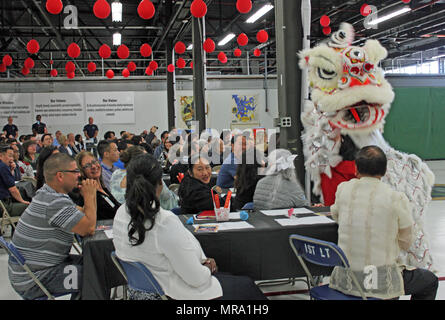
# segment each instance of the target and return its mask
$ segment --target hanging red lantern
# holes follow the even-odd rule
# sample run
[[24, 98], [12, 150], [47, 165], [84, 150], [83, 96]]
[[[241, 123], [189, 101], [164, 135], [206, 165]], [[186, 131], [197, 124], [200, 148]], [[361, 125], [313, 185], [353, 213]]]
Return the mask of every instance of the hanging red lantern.
[[411, 0], [401, 0], [402, 2], [407, 4], [410, 3]]
[[67, 73], [74, 72], [76, 70], [76, 66], [75, 65], [72, 61], [68, 61], [65, 66], [65, 69]]
[[263, 43], [267, 42], [269, 37], [267, 32], [264, 30], [260, 30], [257, 34], [257, 38], [258, 42]]
[[10, 55], [6, 55], [2, 58], [4, 59], [2, 60], [5, 66], [7, 67], [11, 65], [13, 61], [11, 56]]
[[122, 71], [122, 76], [126, 78], [129, 77], [130, 73], [130, 72], [127, 68]]
[[139, 4], [137, 10], [137, 11], [139, 15], [142, 19], [152, 19], [155, 14], [155, 8], [153, 4], [150, 0], [142, 0]]
[[149, 76], [151, 76], [153, 74], [153, 70], [149, 67], [147, 67], [145, 71], [145, 74]]
[[177, 54], [182, 54], [186, 51], [186, 47], [184, 43], [180, 41], [178, 41], [175, 45], [174, 49]]
[[23, 75], [27, 75], [31, 72], [30, 71], [28, 68], [24, 67], [23, 67], [21, 71], [21, 72]]
[[193, 61], [191, 61], [190, 66], [191, 69], [193, 69]]
[[60, 0], [47, 0], [46, 3], [46, 8], [49, 13], [54, 14], [58, 14], [62, 11], [63, 7], [62, 1]]
[[51, 77], [57, 77], [58, 73], [59, 72], [55, 69], [52, 69], [50, 72]]
[[50, 65], [53, 65], [54, 61], [52, 60], [49, 61]]
[[35, 63], [33, 59], [31, 58], [27, 58], [24, 63], [24, 66], [28, 69], [32, 69], [35, 65]]
[[111, 12], [111, 8], [109, 4], [106, 0], [97, 0], [94, 5], [93, 8], [93, 12], [96, 17], [100, 19], [105, 19], [109, 16]]
[[75, 77], [75, 73], [73, 70], [72, 72], [68, 72], [67, 74], [67, 78], [72, 79]]
[[91, 73], [96, 71], [96, 64], [93, 62], [89, 62], [87, 67], [89, 72]]
[[249, 12], [252, 8], [252, 4], [251, 0], [237, 0], [236, 7], [239, 12], [245, 14]]
[[114, 76], [114, 71], [110, 69], [106, 72], [106, 74], [107, 78], [112, 79]]
[[104, 44], [100, 47], [99, 52], [99, 54], [101, 58], [106, 59], [110, 57], [111, 55], [111, 49], [108, 45]]
[[186, 64], [185, 60], [183, 58], [179, 58], [176, 63], [176, 66], [180, 69], [181, 69], [185, 68]]
[[327, 15], [323, 15], [320, 19], [320, 22], [321, 26], [326, 27], [328, 27], [330, 24], [330, 19]]
[[207, 12], [207, 6], [203, 0], [194, 0], [191, 5], [190, 8], [190, 10], [192, 14], [195, 18], [201, 18], [205, 16]]
[[75, 43], [72, 43], [68, 46], [67, 51], [68, 55], [72, 58], [76, 58], [80, 55], [81, 51], [80, 47]]
[[225, 64], [225, 62], [226, 64], [228, 60], [226, 54], [224, 52], [220, 52], [218, 55], [218, 59], [220, 62]]
[[137, 67], [135, 63], [134, 62], [130, 62], [127, 66], [127, 68], [130, 72], [134, 72], [135, 71]]
[[151, 55], [152, 53], [152, 49], [150, 45], [146, 43], [144, 43], [140, 48], [140, 52], [143, 57], [147, 57]]
[[208, 53], [212, 53], [215, 49], [215, 43], [211, 38], [207, 38], [204, 42], [203, 45], [204, 51]]
[[167, 68], [167, 71], [171, 73], [173, 73], [175, 70], [175, 66], [173, 64], [169, 64]]
[[1, 73], [6, 72], [7, 68], [5, 64], [3, 63], [1, 63], [0, 66], [0, 71]]
[[240, 46], [244, 46], [248, 44], [248, 38], [246, 34], [244, 33], [242, 33], [238, 36], [237, 41]]
[[253, 54], [254, 54], [255, 57], [260, 57], [261, 55], [261, 50], [259, 49], [255, 49]]
[[27, 44], [27, 51], [31, 54], [35, 54], [39, 51], [40, 47], [38, 42], [34, 39], [31, 39]]
[[331, 32], [331, 27], [323, 27], [322, 32], [324, 33], [322, 34], [329, 35]]
[[149, 68], [153, 70], [154, 71], [158, 69], [158, 64], [157, 62], [153, 60], [153, 62], [152, 60], [149, 64]]
[[117, 54], [120, 59], [126, 59], [128, 58], [130, 53], [128, 47], [125, 45], [123, 44], [119, 46], [117, 50]]
[[371, 7], [367, 4], [366, 3], [361, 6], [360, 11], [361, 15], [366, 17], [367, 16], [372, 12]]
[[236, 57], [240, 57], [242, 55], [242, 51], [238, 48], [234, 50], [234, 56]]

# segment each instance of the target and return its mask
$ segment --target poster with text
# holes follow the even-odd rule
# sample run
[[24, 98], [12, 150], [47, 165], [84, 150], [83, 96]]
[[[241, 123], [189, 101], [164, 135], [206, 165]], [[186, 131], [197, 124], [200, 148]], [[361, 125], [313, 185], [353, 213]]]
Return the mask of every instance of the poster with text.
[[134, 92], [85, 92], [86, 108], [86, 117], [93, 117], [95, 123], [108, 124], [135, 124], [135, 111]]
[[33, 101], [34, 115], [42, 115], [42, 121], [48, 125], [60, 125], [85, 124], [84, 93], [66, 92], [59, 92], [55, 93], [33, 93]]
[[13, 116], [13, 123], [19, 127], [22, 126], [31, 126], [33, 121], [32, 108], [32, 94], [28, 93], [22, 93], [18, 94], [14, 93], [4, 93], [0, 95], [0, 124], [2, 128], [6, 123], [9, 116]]

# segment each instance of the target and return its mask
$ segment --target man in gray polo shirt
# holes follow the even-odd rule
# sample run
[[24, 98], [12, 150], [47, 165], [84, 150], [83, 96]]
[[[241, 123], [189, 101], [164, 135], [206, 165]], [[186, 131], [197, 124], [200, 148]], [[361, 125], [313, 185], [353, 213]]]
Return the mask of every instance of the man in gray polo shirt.
[[[75, 296], [79, 291], [82, 281], [82, 267], [81, 256], [69, 255], [73, 240], [73, 233], [85, 236], [94, 233], [96, 225], [96, 196], [97, 182], [87, 179], [79, 186], [85, 203], [83, 208], [76, 206], [67, 194], [77, 187], [80, 174], [75, 161], [66, 154], [60, 153], [50, 156], [46, 161], [43, 168], [46, 184], [37, 192], [28, 208], [22, 214], [13, 237], [12, 242], [23, 255], [31, 269], [47, 289], [53, 294], [72, 292]], [[10, 260], [8, 271], [12, 287], [25, 299], [33, 299], [45, 296], [43, 292], [23, 270], [20, 266]]]

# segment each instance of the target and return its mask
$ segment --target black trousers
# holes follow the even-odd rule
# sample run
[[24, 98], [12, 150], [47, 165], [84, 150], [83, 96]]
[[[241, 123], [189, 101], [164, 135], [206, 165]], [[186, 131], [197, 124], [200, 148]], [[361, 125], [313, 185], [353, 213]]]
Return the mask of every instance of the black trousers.
[[438, 278], [430, 271], [423, 269], [418, 268], [413, 270], [404, 270], [402, 276], [403, 276], [405, 292], [406, 295], [411, 295], [411, 300], [433, 300], [435, 299], [438, 287]]
[[217, 273], [212, 274], [217, 278], [221, 285], [223, 292], [223, 296], [214, 300], [267, 300], [266, 296], [262, 292], [254, 282], [251, 278], [244, 276], [237, 276], [225, 273]]

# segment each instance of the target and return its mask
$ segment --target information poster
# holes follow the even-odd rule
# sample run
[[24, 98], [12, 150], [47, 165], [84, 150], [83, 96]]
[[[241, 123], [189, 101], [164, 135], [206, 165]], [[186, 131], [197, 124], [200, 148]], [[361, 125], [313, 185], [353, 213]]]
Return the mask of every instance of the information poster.
[[85, 122], [84, 93], [67, 92], [62, 93], [34, 93], [34, 115], [42, 115], [42, 122], [53, 125], [84, 124]]
[[28, 93], [22, 93], [18, 94], [14, 93], [5, 93], [0, 95], [0, 124], [2, 128], [6, 123], [9, 116], [13, 116], [13, 123], [19, 127], [22, 126], [31, 126], [33, 122], [32, 107], [32, 94]]
[[135, 124], [135, 113], [134, 92], [85, 92], [86, 108], [86, 117], [93, 117], [95, 123], [108, 124]]

